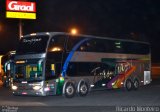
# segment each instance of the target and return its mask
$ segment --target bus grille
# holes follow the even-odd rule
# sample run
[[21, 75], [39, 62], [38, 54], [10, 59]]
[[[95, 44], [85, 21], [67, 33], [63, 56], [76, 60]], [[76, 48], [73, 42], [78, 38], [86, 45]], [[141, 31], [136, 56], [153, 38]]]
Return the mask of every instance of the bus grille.
[[32, 86], [24, 85], [19, 85], [18, 89], [19, 87], [19, 90], [33, 90], [33, 87]]

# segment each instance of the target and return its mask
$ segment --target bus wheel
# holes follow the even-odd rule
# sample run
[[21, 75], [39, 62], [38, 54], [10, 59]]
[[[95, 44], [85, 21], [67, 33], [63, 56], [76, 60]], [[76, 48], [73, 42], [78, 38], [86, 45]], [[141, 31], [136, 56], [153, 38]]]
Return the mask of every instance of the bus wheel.
[[79, 84], [78, 91], [79, 96], [86, 96], [88, 94], [88, 90], [89, 90], [87, 82], [83, 81], [82, 80]]
[[65, 94], [64, 92], [65, 97], [70, 98], [74, 97], [75, 95], [76, 90], [74, 84], [71, 82], [67, 82], [65, 86]]
[[139, 87], [139, 83], [138, 79], [135, 79], [133, 83], [134, 87], [134, 90], [137, 90]]
[[126, 82], [125, 87], [127, 91], [131, 91], [133, 86], [133, 82], [129, 79], [127, 79]]

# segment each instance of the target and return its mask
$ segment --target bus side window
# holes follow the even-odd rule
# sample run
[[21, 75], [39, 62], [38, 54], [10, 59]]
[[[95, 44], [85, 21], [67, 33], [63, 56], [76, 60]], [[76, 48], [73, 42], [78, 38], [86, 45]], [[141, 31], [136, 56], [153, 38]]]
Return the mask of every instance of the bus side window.
[[114, 41], [114, 52], [117, 53], [123, 53], [124, 52], [123, 43], [124, 42], [118, 41]]
[[76, 63], [70, 63], [68, 67], [67, 74], [69, 76], [73, 76], [77, 74], [77, 70]]
[[48, 50], [49, 52], [62, 51], [64, 50], [65, 40], [66, 38], [63, 36], [59, 35], [57, 36], [53, 36], [50, 41], [49, 44]]
[[104, 43], [102, 41], [98, 41], [97, 43], [98, 49], [97, 47], [97, 52], [105, 52], [106, 49]]
[[97, 43], [96, 40], [91, 40], [89, 41], [88, 41], [82, 44], [79, 48], [80, 51], [95, 52], [97, 52], [96, 49], [97, 51], [96, 45], [97, 47]]
[[57, 76], [55, 64], [50, 61], [52, 60], [47, 60], [46, 63], [46, 71], [45, 72], [46, 76], [45, 74], [46, 78], [45, 76], [46, 80], [50, 80], [56, 78]]
[[71, 51], [76, 44], [80, 41], [82, 40], [82, 38], [77, 36], [68, 36], [67, 39], [67, 44], [65, 49], [67, 50], [65, 51]]

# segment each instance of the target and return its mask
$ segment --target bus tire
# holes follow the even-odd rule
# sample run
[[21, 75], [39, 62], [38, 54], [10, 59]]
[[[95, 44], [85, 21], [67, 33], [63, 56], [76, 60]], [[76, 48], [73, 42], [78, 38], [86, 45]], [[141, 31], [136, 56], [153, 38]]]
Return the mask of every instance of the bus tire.
[[133, 83], [131, 79], [127, 79], [125, 85], [125, 87], [127, 91], [131, 91], [133, 87]]
[[64, 94], [66, 98], [71, 98], [75, 96], [76, 90], [74, 84], [71, 82], [67, 82], [65, 86]]
[[139, 83], [138, 79], [135, 79], [133, 83], [134, 90], [137, 90], [139, 87]]
[[82, 80], [82, 81], [79, 82], [78, 87], [78, 95], [82, 97], [86, 96], [87, 95], [89, 90], [88, 83], [87, 82]]

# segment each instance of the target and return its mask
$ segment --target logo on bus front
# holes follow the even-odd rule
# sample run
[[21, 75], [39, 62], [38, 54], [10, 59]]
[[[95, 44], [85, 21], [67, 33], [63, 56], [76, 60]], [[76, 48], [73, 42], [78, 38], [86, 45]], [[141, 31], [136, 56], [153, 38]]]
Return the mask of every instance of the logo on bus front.
[[29, 43], [41, 41], [43, 39], [39, 38], [40, 39], [36, 38], [38, 39], [23, 39], [24, 44], [25, 43], [29, 42]]

